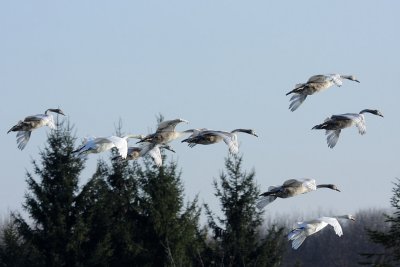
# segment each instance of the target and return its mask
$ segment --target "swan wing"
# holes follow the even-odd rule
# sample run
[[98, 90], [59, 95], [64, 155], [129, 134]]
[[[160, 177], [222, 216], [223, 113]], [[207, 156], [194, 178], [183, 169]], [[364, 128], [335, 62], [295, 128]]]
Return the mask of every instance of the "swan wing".
[[327, 137], [327, 143], [329, 148], [333, 148], [337, 143], [340, 136], [341, 131], [340, 129], [338, 130], [328, 130], [326, 131]]
[[158, 125], [157, 132], [166, 131], [175, 131], [175, 129], [176, 125], [182, 122], [186, 122], [187, 123], [188, 121], [181, 119], [176, 119], [172, 120], [169, 120], [161, 122]]
[[322, 217], [317, 220], [320, 220], [322, 222], [324, 222], [333, 227], [333, 228], [335, 232], [338, 236], [342, 236], [343, 234], [343, 232], [341, 226], [336, 218], [328, 217]]
[[228, 145], [229, 151], [229, 152], [233, 154], [237, 154], [239, 150], [239, 148], [236, 134], [231, 134], [218, 131], [215, 131], [215, 134], [223, 138], [223, 141]]
[[302, 186], [310, 190], [310, 191], [314, 191], [318, 188], [316, 188], [316, 183], [315, 179], [304, 179], [302, 182]]
[[[112, 142], [114, 146], [118, 149], [118, 154], [122, 157], [120, 158], [126, 159], [128, 151], [127, 139], [126, 141], [126, 139], [115, 136], [109, 136], [111, 137], [103, 138], [105, 142]], [[105, 141], [106, 140], [108, 141]]]
[[29, 140], [31, 135], [31, 131], [18, 131], [17, 136], [16, 134], [18, 147], [21, 150], [23, 150], [26, 146]]
[[162, 158], [160, 150], [158, 145], [155, 146], [147, 152], [153, 160], [157, 167], [160, 167], [162, 164]]
[[290, 103], [289, 108], [292, 112], [296, 110], [305, 100], [307, 97], [307, 95], [301, 94], [294, 94], [290, 99], [291, 102]]

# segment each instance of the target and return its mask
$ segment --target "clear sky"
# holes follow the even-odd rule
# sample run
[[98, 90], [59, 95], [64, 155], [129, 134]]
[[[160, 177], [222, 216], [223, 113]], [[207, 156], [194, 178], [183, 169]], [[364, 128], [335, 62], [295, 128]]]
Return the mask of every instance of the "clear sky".
[[[167, 119], [183, 118], [191, 123], [178, 125], [177, 130], [200, 128], [227, 130], [238, 128], [254, 128], [260, 138], [242, 134], [238, 136], [246, 170], [256, 169], [256, 181], [263, 190], [291, 178], [313, 177], [320, 183], [335, 183], [343, 192], [322, 190], [290, 199], [278, 200], [266, 208], [271, 214], [298, 212], [353, 213], [363, 208], [388, 208], [393, 179], [400, 176], [399, 162], [400, 130], [398, 105], [399, 49], [400, 1], [215, 1], [0, 1], [0, 35], [1, 139], [0, 214], [6, 216], [9, 210], [20, 210], [27, 189], [25, 173], [32, 170], [31, 161], [45, 145], [47, 128], [35, 131], [24, 151], [17, 150], [15, 133], [6, 134], [7, 130], [25, 116], [42, 113], [48, 108], [61, 107], [75, 127], [78, 138], [88, 135], [105, 136], [112, 135], [120, 118], [126, 132], [146, 134], [155, 129], [155, 116], [161, 112]], [[179, 161], [187, 199], [192, 199], [197, 194], [215, 210], [219, 209], [212, 185], [212, 180], [220, 175], [228, 149], [224, 143], [190, 148], [175, 140], [172, 144], [177, 153], [173, 157]], [[384, 118], [366, 114], [367, 134], [361, 137], [355, 128], [344, 130], [336, 147], [328, 149], [323, 131], [311, 131], [312, 126], [322, 122], [328, 115], [359, 111], [365, 108], [375, 108], [383, 111]], [[326, 73], [354, 74], [360, 80], [360, 84], [345, 80], [342, 87], [333, 87], [322, 93], [309, 97], [296, 112], [288, 111], [289, 99], [285, 94], [297, 83], [304, 82], [312, 75]], [[93, 174], [97, 158], [108, 158], [107, 154], [90, 156], [81, 178], [82, 184]]]

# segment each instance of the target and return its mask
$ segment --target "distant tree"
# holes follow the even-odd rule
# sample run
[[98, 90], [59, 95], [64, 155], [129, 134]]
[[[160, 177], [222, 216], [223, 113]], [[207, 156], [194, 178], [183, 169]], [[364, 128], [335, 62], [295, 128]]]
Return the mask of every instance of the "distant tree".
[[261, 235], [260, 231], [263, 220], [261, 216], [262, 212], [256, 210], [255, 204], [260, 192], [254, 181], [255, 172], [253, 171], [248, 174], [242, 170], [242, 156], [238, 156], [234, 155], [227, 158], [225, 163], [226, 171], [221, 173], [219, 181], [214, 180], [215, 194], [221, 203], [223, 216], [222, 218], [214, 215], [208, 206], [209, 205], [205, 205], [209, 226], [214, 232], [215, 241], [211, 244], [214, 255], [211, 264], [218, 266], [279, 266], [281, 261], [281, 256], [283, 252], [283, 243], [282, 228], [278, 229], [271, 227], [265, 236]]
[[27, 172], [28, 193], [25, 196], [25, 202], [23, 207], [29, 216], [31, 220], [25, 220], [21, 214], [15, 214], [14, 220], [18, 235], [22, 239], [24, 243], [29, 245], [32, 250], [37, 251], [38, 256], [32, 265], [43, 266], [77, 266], [77, 256], [82, 237], [81, 230], [79, 226], [79, 220], [75, 206], [78, 192], [78, 177], [83, 167], [83, 162], [72, 154], [75, 138], [71, 135], [72, 127], [67, 123], [61, 122], [57, 120], [57, 129], [50, 132], [48, 136], [46, 147], [40, 153], [41, 158], [40, 163], [33, 159], [34, 174]]
[[400, 266], [400, 180], [396, 179], [397, 182], [394, 182], [394, 188], [392, 189], [393, 195], [390, 202], [394, 210], [393, 215], [385, 214], [385, 222], [389, 227], [388, 231], [376, 230], [369, 229], [368, 234], [371, 240], [376, 243], [384, 246], [386, 250], [384, 253], [377, 253], [373, 252], [364, 254], [370, 261], [366, 263], [376, 267], [391, 266]]

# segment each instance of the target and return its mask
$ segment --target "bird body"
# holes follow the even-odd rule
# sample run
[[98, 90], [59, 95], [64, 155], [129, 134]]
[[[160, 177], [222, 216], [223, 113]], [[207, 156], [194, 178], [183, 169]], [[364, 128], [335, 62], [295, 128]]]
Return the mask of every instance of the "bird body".
[[315, 75], [309, 78], [307, 82], [305, 83], [296, 84], [294, 89], [289, 92], [285, 95], [294, 94], [290, 100], [291, 102], [289, 108], [291, 111], [295, 111], [304, 101], [308, 96], [324, 90], [329, 88], [334, 85], [340, 87], [342, 84], [342, 79], [346, 79], [354, 81], [359, 82], [354, 76], [350, 75], [330, 74], [325, 75]]
[[338, 221], [338, 219], [346, 219], [350, 220], [355, 221], [355, 218], [351, 215], [342, 215], [344, 216], [330, 217], [323, 217], [308, 221], [304, 222], [298, 222], [295, 228], [289, 232], [288, 236], [288, 240], [292, 241], [292, 249], [298, 249], [307, 237], [318, 232], [324, 228], [329, 225], [332, 226], [335, 232], [338, 236], [342, 236], [343, 232], [341, 226]]
[[190, 147], [192, 147], [198, 144], [204, 145], [208, 145], [217, 143], [223, 140], [227, 144], [229, 148], [230, 153], [234, 154], [238, 153], [239, 146], [236, 133], [238, 132], [242, 132], [253, 135], [257, 137], [259, 136], [251, 129], [236, 129], [230, 132], [222, 131], [209, 130], [201, 130], [186, 139], [182, 140], [182, 142], [187, 142]]
[[303, 179], [301, 180], [291, 179], [286, 181], [280, 186], [270, 186], [267, 192], [260, 194], [260, 198], [257, 202], [256, 206], [259, 210], [263, 208], [278, 198], [288, 198], [296, 196], [302, 194], [317, 190], [319, 188], [328, 188], [340, 192], [336, 185], [332, 184], [321, 184], [317, 185], [315, 179]]
[[[162, 157], [160, 149], [161, 148], [169, 150], [173, 152], [176, 152], [170, 147], [171, 146], [145, 142], [143, 145], [136, 147], [128, 147], [128, 150], [126, 160], [135, 160], [141, 157], [148, 155], [152, 158], [155, 164], [159, 167], [162, 165]], [[121, 158], [122, 157], [118, 156], [113, 159]]]
[[102, 137], [89, 137], [84, 140], [84, 144], [72, 153], [78, 153], [78, 157], [83, 157], [88, 154], [93, 153], [100, 153], [111, 149], [115, 147], [118, 151], [119, 156], [124, 159], [127, 157], [128, 150], [127, 139], [130, 138], [142, 138], [142, 135], [128, 135], [121, 137], [116, 136]]
[[380, 111], [376, 110], [369, 109], [365, 109], [357, 113], [349, 113], [337, 115], [333, 115], [329, 117], [321, 124], [315, 126], [311, 129], [322, 129], [326, 130], [327, 140], [328, 147], [332, 148], [336, 145], [338, 140], [340, 136], [341, 130], [352, 126], [356, 126], [358, 128], [359, 134], [364, 135], [366, 132], [366, 125], [365, 120], [364, 113], [370, 113], [379, 116], [383, 117], [383, 115]]
[[182, 122], [188, 123], [188, 121], [181, 119], [176, 119], [172, 120], [164, 121], [160, 123], [159, 124], [156, 132], [152, 134], [146, 136], [141, 140], [137, 143], [146, 142], [147, 142], [159, 144], [166, 144], [178, 138], [184, 133], [186, 133], [186, 131], [182, 132], [175, 131], [175, 129], [176, 125]]
[[56, 128], [54, 121], [53, 115], [48, 112], [59, 113], [57, 114], [65, 115], [61, 109], [47, 109], [44, 114], [39, 114], [27, 117], [20, 121], [10, 129], [7, 133], [14, 131], [18, 132], [17, 133], [17, 142], [19, 150], [23, 150], [26, 146], [30, 138], [32, 131], [36, 129], [40, 128], [44, 126], [48, 126], [51, 130]]

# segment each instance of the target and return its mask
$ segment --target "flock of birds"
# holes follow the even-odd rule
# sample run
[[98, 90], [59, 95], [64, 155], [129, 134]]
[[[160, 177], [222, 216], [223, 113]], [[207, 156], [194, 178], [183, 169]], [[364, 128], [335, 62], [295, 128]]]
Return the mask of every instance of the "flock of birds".
[[[187, 142], [189, 147], [214, 144], [224, 141], [228, 147], [230, 153], [237, 154], [239, 149], [237, 133], [242, 132], [258, 137], [253, 129], [236, 129], [229, 132], [204, 128], [181, 131], [175, 131], [176, 126], [180, 123], [189, 123], [182, 119], [174, 119], [160, 122], [155, 133], [147, 135], [126, 135], [122, 137], [115, 136], [101, 137], [86, 137], [82, 145], [72, 152], [82, 158], [92, 153], [101, 153], [116, 148], [119, 155], [112, 160], [134, 160], [149, 155], [157, 166], [162, 166], [162, 158], [160, 148], [175, 152], [169, 143], [185, 134], [190, 135], [180, 142]], [[326, 129], [328, 147], [332, 148], [336, 145], [342, 129], [356, 125], [361, 136], [366, 133], [364, 113], [369, 113], [383, 117], [381, 111], [370, 109], [365, 109], [357, 113], [349, 113], [331, 116], [321, 124], [316, 125], [311, 129]], [[334, 184], [323, 184], [317, 185], [315, 179], [307, 179], [299, 180], [291, 179], [286, 181], [280, 186], [270, 186], [267, 192], [262, 193], [256, 205], [258, 209], [262, 209], [277, 198], [287, 198], [314, 191], [321, 187], [341, 192]], [[293, 94], [289, 107], [290, 111], [296, 111], [308, 96], [317, 93], [334, 85], [341, 86], [343, 78], [360, 83], [354, 76], [350, 75], [329, 74], [311, 76], [306, 83], [296, 84], [295, 88], [285, 95]], [[298, 249], [307, 237], [323, 229], [328, 225], [332, 226], [337, 235], [340, 236], [344, 233], [337, 219], [343, 219], [356, 220], [351, 214], [333, 217], [323, 217], [304, 222], [298, 222], [296, 227], [288, 234], [288, 239], [292, 241], [292, 249]], [[44, 126], [55, 129], [54, 118], [50, 112], [65, 115], [61, 109], [47, 109], [45, 113], [27, 117], [20, 121], [7, 132], [17, 132], [17, 143], [20, 150], [25, 148], [30, 138], [32, 131]], [[139, 139], [136, 146], [127, 146], [130, 138]]]

